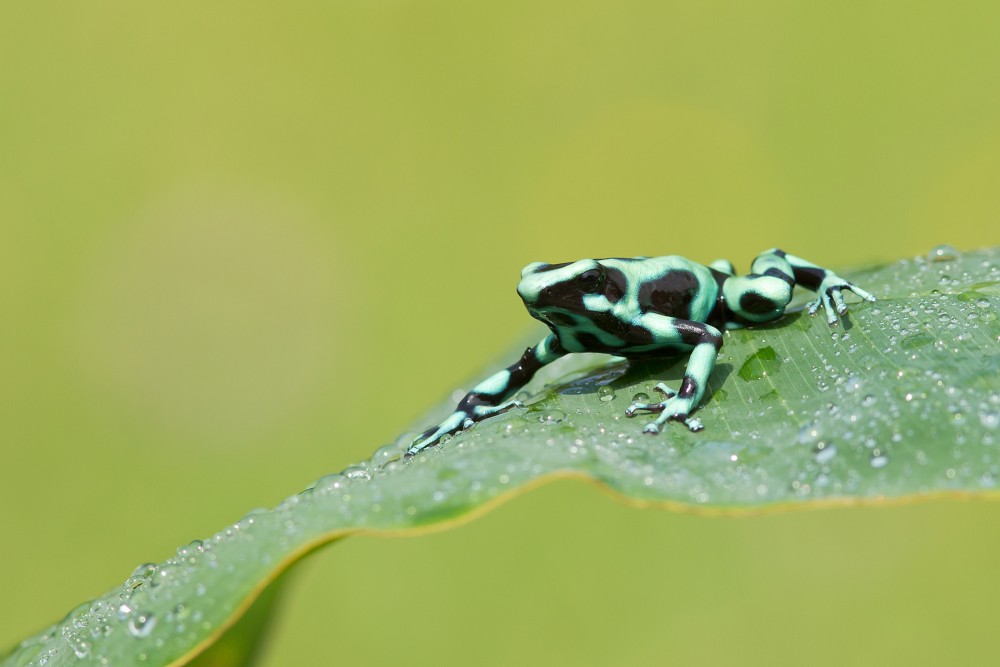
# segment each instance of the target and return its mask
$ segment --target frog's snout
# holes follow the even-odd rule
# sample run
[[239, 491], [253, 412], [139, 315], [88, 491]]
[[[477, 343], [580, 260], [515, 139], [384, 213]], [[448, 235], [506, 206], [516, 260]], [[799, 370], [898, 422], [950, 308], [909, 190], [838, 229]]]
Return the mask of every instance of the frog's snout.
[[536, 304], [543, 295], [546, 285], [544, 277], [534, 273], [526, 273], [522, 278], [518, 284], [517, 289], [518, 294], [524, 303], [528, 306]]

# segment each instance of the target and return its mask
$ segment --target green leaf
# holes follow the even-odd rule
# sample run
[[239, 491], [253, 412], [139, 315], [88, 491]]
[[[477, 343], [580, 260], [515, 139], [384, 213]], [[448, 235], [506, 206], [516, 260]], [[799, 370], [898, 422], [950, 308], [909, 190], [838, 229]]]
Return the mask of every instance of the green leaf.
[[532, 485], [567, 475], [594, 481], [630, 502], [706, 512], [757, 512], [779, 508], [896, 501], [921, 497], [995, 495], [1000, 467], [1000, 251], [992, 249], [962, 254], [945, 249], [933, 256], [851, 273], [850, 278], [879, 297], [878, 303], [852, 303], [849, 317], [832, 329], [823, 318], [794, 313], [769, 326], [728, 332], [707, 400], [699, 412], [705, 428], [696, 434], [675, 423], [655, 437], [641, 433], [646, 417], [624, 418], [623, 411], [638, 392], [650, 394], [656, 381], [678, 382], [686, 360], [634, 363], [584, 354], [553, 364], [537, 382], [526, 407], [493, 419], [411, 459], [399, 459], [409, 439], [379, 449], [372, 460], [326, 477], [272, 510], [259, 510], [203, 542], [192, 542], [163, 564], [143, 566], [120, 587], [74, 611], [52, 629], [21, 644], [4, 665], [131, 664], [186, 664], [225, 632], [280, 573], [315, 547], [352, 533], [409, 533], [461, 521]]
[[216, 640], [211, 642], [204, 651], [188, 663], [192, 667], [252, 667], [259, 656], [280, 599], [282, 591], [289, 577], [288, 570], [267, 587], [238, 620]]

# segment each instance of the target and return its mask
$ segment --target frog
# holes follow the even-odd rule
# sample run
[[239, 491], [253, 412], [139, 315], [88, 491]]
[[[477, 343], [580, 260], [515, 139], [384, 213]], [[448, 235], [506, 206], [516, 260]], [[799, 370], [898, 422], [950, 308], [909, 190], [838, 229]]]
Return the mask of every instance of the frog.
[[668, 421], [677, 421], [693, 432], [705, 428], [700, 418], [692, 416], [702, 401], [727, 330], [771, 322], [784, 316], [796, 285], [817, 293], [805, 310], [814, 316], [822, 306], [831, 328], [848, 312], [844, 291], [873, 303], [877, 297], [834, 272], [774, 247], [755, 256], [748, 275], [738, 275], [731, 261], [720, 259], [704, 265], [677, 255], [626, 258], [584, 259], [560, 263], [533, 262], [524, 267], [516, 290], [530, 315], [548, 327], [549, 333], [512, 364], [476, 384], [459, 402], [450, 415], [418, 436], [404, 453], [409, 458], [486, 419], [524, 405], [513, 397], [540, 369], [571, 353], [603, 353], [631, 360], [689, 355], [684, 373], [676, 392], [662, 381], [653, 388], [663, 396], [661, 401], [631, 403], [624, 411], [629, 418], [641, 412], [658, 415], [642, 429], [649, 434], [659, 433]]

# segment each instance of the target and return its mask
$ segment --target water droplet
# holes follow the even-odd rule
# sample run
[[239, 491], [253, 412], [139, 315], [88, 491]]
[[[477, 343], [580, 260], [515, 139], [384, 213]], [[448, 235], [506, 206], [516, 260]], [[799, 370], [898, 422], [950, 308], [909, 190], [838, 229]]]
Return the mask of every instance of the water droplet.
[[862, 385], [862, 381], [860, 377], [851, 375], [845, 382], [844, 388], [848, 393], [852, 393], [858, 390]]
[[981, 297], [976, 300], [976, 305], [980, 308], [985, 309], [990, 308], [991, 304], [990, 300], [986, 297]]
[[833, 460], [837, 453], [836, 445], [829, 443], [818, 443], [814, 451], [814, 458], [817, 463], [825, 464]]
[[70, 642], [75, 656], [79, 659], [84, 659], [90, 654], [90, 644], [84, 640], [76, 640]]
[[992, 411], [984, 411], [979, 414], [981, 424], [986, 428], [992, 430], [997, 429], [1000, 425], [1000, 412]]
[[360, 480], [365, 481], [369, 480], [371, 476], [366, 466], [359, 464], [349, 466], [341, 471], [341, 475], [351, 480]]
[[747, 358], [738, 371], [738, 375], [745, 381], [758, 380], [764, 378], [770, 373], [776, 372], [780, 369], [781, 359], [777, 355], [773, 347], [766, 346]]
[[553, 424], [561, 422], [566, 419], [566, 415], [563, 411], [556, 409], [543, 412], [540, 418], [540, 421], [545, 424]]
[[197, 556], [203, 550], [203, 544], [201, 540], [194, 540], [190, 544], [178, 548], [176, 553], [178, 558], [185, 560], [192, 564], [196, 562]]
[[912, 349], [922, 347], [935, 341], [935, 337], [927, 333], [919, 333], [904, 337], [900, 342], [900, 347], [904, 349]]
[[396, 444], [388, 444], [376, 450], [371, 458], [371, 464], [375, 467], [383, 467], [389, 463], [398, 460], [402, 458], [403, 452]]
[[934, 247], [927, 255], [927, 260], [933, 262], [939, 262], [954, 261], [960, 257], [960, 252], [950, 245], [942, 244]]
[[131, 617], [128, 622], [128, 630], [131, 635], [138, 638], [144, 638], [149, 636], [152, 632], [156, 624], [156, 617], [148, 612], [140, 612]]
[[805, 445], [811, 444], [817, 442], [820, 438], [820, 433], [817, 427], [812, 424], [808, 424], [799, 431], [798, 438], [798, 443]]
[[872, 468], [879, 469], [888, 465], [889, 461], [889, 457], [878, 449], [873, 449], [870, 460], [870, 465]]
[[608, 385], [602, 385], [598, 390], [598, 396], [600, 400], [604, 402], [608, 402], [612, 401], [615, 397], [615, 393], [613, 388]]
[[130, 576], [136, 578], [146, 578], [152, 576], [157, 571], [158, 567], [155, 563], [147, 563], [149, 562], [138, 565]]
[[646, 393], [640, 392], [635, 394], [632, 398], [632, 403], [648, 403], [650, 400], [650, 396]]
[[327, 494], [337, 492], [343, 490], [348, 484], [347, 478], [337, 472], [323, 477], [317, 482], [315, 487], [320, 494]]
[[861, 402], [861, 407], [870, 407], [875, 404], [876, 400], [874, 396], [869, 394], [864, 397]]
[[133, 610], [128, 604], [122, 603], [117, 610], [117, 615], [120, 621], [125, 621], [129, 616]]

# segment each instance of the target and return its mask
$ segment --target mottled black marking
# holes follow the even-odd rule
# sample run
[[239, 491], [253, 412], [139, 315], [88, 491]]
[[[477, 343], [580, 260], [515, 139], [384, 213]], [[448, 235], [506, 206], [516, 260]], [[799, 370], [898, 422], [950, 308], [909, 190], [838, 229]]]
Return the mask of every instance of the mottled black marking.
[[691, 398], [697, 394], [699, 387], [697, 380], [693, 377], [686, 374], [683, 378], [682, 383], [677, 394], [678, 398]]
[[501, 401], [500, 397], [502, 394], [493, 395], [479, 392], [470, 392], [460, 401], [456, 408], [456, 411], [461, 411], [470, 416], [473, 414], [476, 407], [485, 406], [492, 407], [498, 405]]
[[604, 290], [604, 294], [612, 304], [619, 302], [626, 292], [628, 282], [626, 277], [623, 272], [616, 268], [610, 267], [605, 267], [606, 273], [606, 281]]
[[623, 320], [610, 313], [596, 313], [591, 316], [590, 320], [602, 330], [621, 339], [627, 344], [633, 346], [651, 344], [655, 342], [653, 334], [646, 328]]
[[703, 341], [711, 344], [715, 347], [716, 351], [720, 350], [723, 344], [723, 338], [721, 334], [714, 333], [710, 332], [706, 332], [705, 337]]
[[[518, 388], [527, 383], [531, 378], [543, 365], [539, 359], [535, 347], [530, 347], [525, 350], [522, 356], [518, 361], [507, 368], [510, 375], [508, 383], [508, 392], [511, 387]], [[562, 348], [552, 350], [557, 353]]]
[[794, 287], [795, 283], [794, 277], [790, 276], [780, 269], [776, 267], [771, 267], [765, 271], [763, 275], [779, 278], [791, 287]]
[[674, 327], [680, 335], [683, 344], [693, 347], [704, 342], [711, 342], [717, 349], [721, 347], [722, 343], [722, 339], [720, 335], [710, 332], [707, 326], [703, 323], [691, 321], [678, 321], [674, 323]]
[[580, 332], [573, 335], [577, 341], [585, 350], [599, 352], [610, 352], [613, 348], [604, 344], [595, 334], [588, 332]]
[[777, 304], [772, 300], [754, 291], [748, 290], [741, 295], [739, 307], [743, 312], [761, 315], [772, 313], [776, 310]]
[[664, 315], [684, 319], [690, 318], [691, 314], [690, 306], [701, 287], [697, 277], [690, 271], [684, 270], [670, 270], [659, 278], [644, 283], [639, 289], [638, 298], [639, 307], [646, 311], [651, 311]]
[[558, 308], [574, 312], [581, 312], [586, 310], [583, 304], [583, 294], [574, 281], [551, 284], [539, 291], [536, 299], [529, 305], [539, 308]]
[[[506, 369], [509, 373], [508, 382], [495, 393], [491, 393], [475, 391], [470, 392], [461, 400], [456, 409], [470, 415], [474, 413], [475, 408], [480, 406], [495, 407], [504, 401], [515, 391], [526, 384], [543, 365], [539, 359], [535, 347], [528, 347], [520, 359]], [[554, 355], [563, 353], [562, 347], [556, 342], [552, 348]]]
[[717, 297], [715, 305], [706, 319], [707, 323], [717, 328], [721, 329], [725, 329], [725, 323], [730, 315], [730, 311], [727, 307], [723, 289], [723, 285], [726, 279], [733, 277], [725, 273], [710, 267], [708, 267], [717, 284]]
[[797, 283], [811, 290], [816, 291], [819, 287], [826, 276], [828, 272], [824, 269], [817, 267], [793, 267], [794, 276]]
[[781, 258], [785, 258], [786, 256], [786, 252], [780, 249], [775, 248], [777, 249], [772, 250], [771, 253]]

